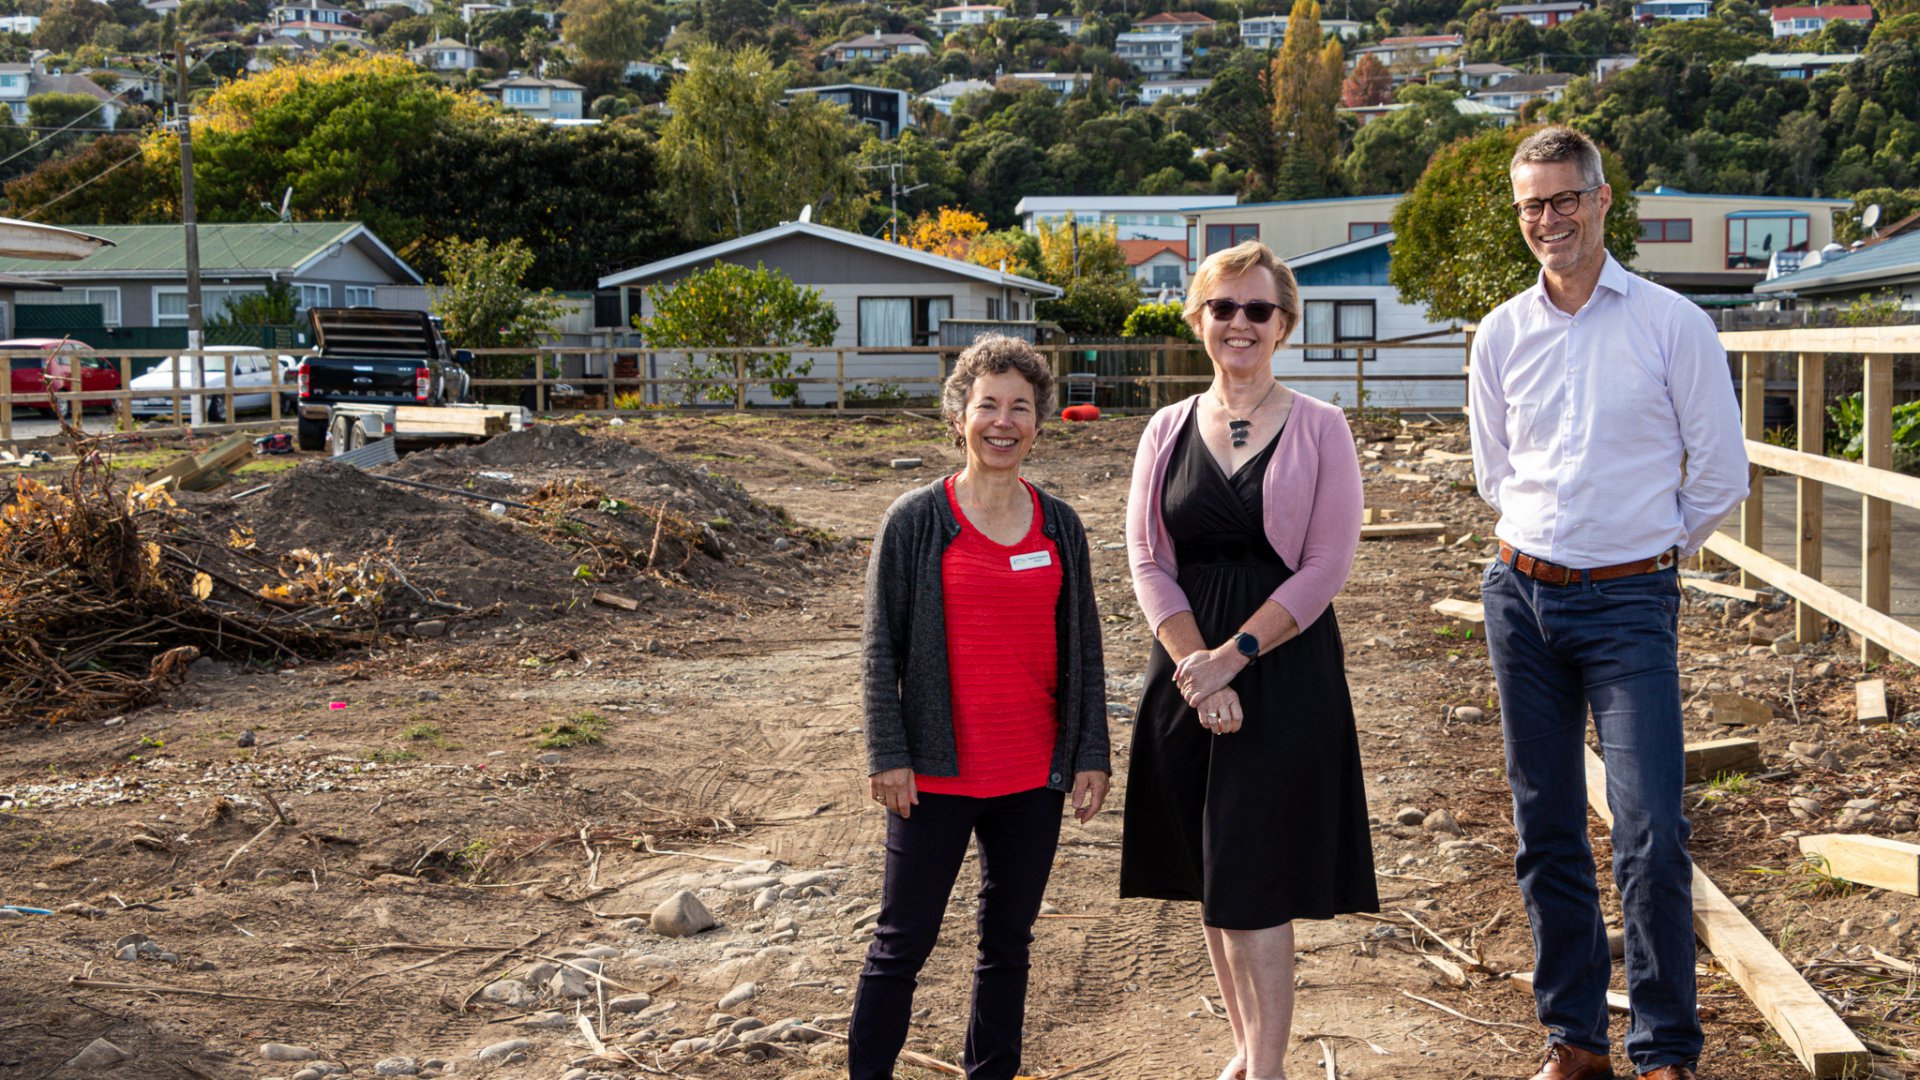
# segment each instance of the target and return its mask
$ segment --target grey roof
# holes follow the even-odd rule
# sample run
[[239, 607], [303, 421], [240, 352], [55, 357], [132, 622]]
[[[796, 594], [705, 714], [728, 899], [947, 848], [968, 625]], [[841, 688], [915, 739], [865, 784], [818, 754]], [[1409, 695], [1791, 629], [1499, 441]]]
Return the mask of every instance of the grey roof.
[[1865, 287], [1880, 280], [1920, 276], [1920, 234], [1908, 234], [1839, 255], [1824, 255], [1822, 262], [1753, 286], [1756, 293], [1823, 291], [1853, 285]]
[[1495, 15], [1518, 15], [1564, 11], [1574, 11], [1583, 10], [1591, 6], [1584, 0], [1559, 0], [1559, 2], [1514, 4], [1502, 5], [1494, 9]]
[[931, 48], [924, 40], [914, 35], [902, 34], [874, 34], [870, 33], [865, 35], [829, 46], [827, 51], [852, 48], [867, 48], [882, 47], [897, 48], [917, 45], [923, 48]]
[[1487, 87], [1483, 93], [1508, 94], [1536, 91], [1544, 91], [1564, 87], [1570, 83], [1572, 76], [1564, 73], [1536, 73], [1518, 75]]
[[584, 89], [584, 85], [561, 79], [544, 79], [525, 75], [516, 77], [495, 80], [482, 84], [481, 90], [501, 89], [510, 87], [519, 88]]
[[935, 87], [922, 96], [926, 98], [957, 98], [968, 93], [993, 89], [993, 84], [983, 81], [970, 79], [950, 81]]
[[29, 96], [51, 93], [79, 94], [103, 101], [112, 101], [116, 97], [89, 79], [80, 75], [53, 75], [36, 73], [29, 77]]

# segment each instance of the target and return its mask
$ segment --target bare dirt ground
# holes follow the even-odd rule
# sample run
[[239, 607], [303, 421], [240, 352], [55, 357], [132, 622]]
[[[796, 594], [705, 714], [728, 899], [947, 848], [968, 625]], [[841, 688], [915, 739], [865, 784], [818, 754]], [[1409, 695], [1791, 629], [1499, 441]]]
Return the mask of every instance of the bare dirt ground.
[[[370, 651], [274, 669], [204, 661], [160, 703], [104, 721], [0, 729], [0, 902], [55, 911], [0, 920], [0, 1077], [292, 1077], [398, 1075], [828, 1077], [844, 1072], [839, 1042], [725, 1038], [736, 1019], [799, 1020], [842, 1033], [880, 882], [883, 819], [865, 796], [858, 709], [860, 586], [871, 528], [893, 497], [958, 465], [937, 424], [911, 417], [828, 420], [711, 415], [587, 421], [403, 459], [392, 474], [516, 502], [557, 481], [585, 513], [668, 506], [687, 527], [644, 572], [589, 544], [468, 500], [380, 483], [313, 461], [272, 478], [272, 490], [237, 502], [226, 490], [182, 501], [211, 526], [249, 535], [260, 550], [393, 551], [448, 613], [443, 636], [400, 636]], [[1493, 974], [1530, 968], [1531, 946], [1511, 869], [1513, 846], [1494, 687], [1483, 644], [1427, 610], [1442, 597], [1474, 599], [1491, 516], [1470, 490], [1460, 427], [1365, 421], [1368, 504], [1398, 520], [1442, 522], [1446, 537], [1365, 542], [1338, 610], [1358, 709], [1384, 913], [1301, 926], [1292, 1077], [1376, 1078], [1529, 1076], [1542, 1045], [1529, 996]], [[1874, 832], [1918, 841], [1920, 690], [1907, 664], [1884, 665], [1895, 722], [1867, 728], [1853, 720], [1858, 659], [1843, 635], [1784, 656], [1754, 643], [1790, 628], [1790, 613], [1690, 592], [1682, 618], [1690, 739], [1746, 734], [1764, 742], [1765, 771], [1689, 790], [1697, 861], [1883, 1054], [1886, 1075], [1906, 1075], [1890, 1048], [1920, 1042], [1910, 979], [1871, 950], [1908, 960], [1920, 951], [1920, 899], [1846, 886], [1801, 869], [1793, 830]], [[1106, 811], [1087, 828], [1068, 822], [1034, 952], [1027, 1071], [1042, 1076], [1212, 1078], [1232, 1049], [1191, 905], [1115, 899], [1130, 719], [1149, 645], [1120, 551], [1126, 483], [1142, 419], [1045, 427], [1028, 475], [1076, 505], [1088, 524], [1106, 634], [1117, 785]], [[1708, 1040], [1703, 1077], [1758, 1080], [1805, 1074], [1705, 949], [1699, 979]], [[922, 979], [913, 1049], [951, 1063], [961, 1048], [971, 956], [969, 866], [949, 912], [951, 928]], [[696, 892], [720, 925], [685, 939], [649, 930], [646, 917], [680, 889]], [[1734, 728], [1710, 715], [1711, 694], [1735, 689], [1768, 705], [1772, 722]], [[1439, 937], [1484, 962], [1458, 985], [1425, 956], [1450, 957]], [[1459, 833], [1398, 822], [1407, 807], [1449, 813]], [[73, 1060], [100, 1037], [130, 1056]], [[605, 984], [552, 969], [556, 958], [601, 971]], [[632, 612], [590, 602], [596, 589], [640, 602]], [[310, 1060], [267, 1060], [264, 1043], [301, 1048]], [[664, 542], [636, 526], [621, 541], [636, 550]], [[620, 1062], [595, 1059], [579, 1017]], [[745, 982], [752, 997], [718, 1005]]]

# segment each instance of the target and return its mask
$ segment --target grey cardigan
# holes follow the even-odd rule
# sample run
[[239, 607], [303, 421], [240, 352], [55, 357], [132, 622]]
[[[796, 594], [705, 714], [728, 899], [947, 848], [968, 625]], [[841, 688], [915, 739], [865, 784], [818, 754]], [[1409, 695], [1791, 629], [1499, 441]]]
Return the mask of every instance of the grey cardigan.
[[[902, 495], [886, 512], [873, 544], [866, 585], [863, 666], [864, 727], [870, 774], [907, 766], [927, 776], [958, 776], [959, 764], [953, 727], [944, 621], [942, 555], [962, 529], [946, 498], [944, 479]], [[1102, 645], [1084, 529], [1076, 513], [1065, 503], [1041, 490], [1039, 496], [1044, 532], [1054, 543], [1062, 563], [1062, 586], [1055, 616], [1058, 657], [1058, 731], [1047, 787], [1069, 791], [1077, 771], [1111, 772]]]

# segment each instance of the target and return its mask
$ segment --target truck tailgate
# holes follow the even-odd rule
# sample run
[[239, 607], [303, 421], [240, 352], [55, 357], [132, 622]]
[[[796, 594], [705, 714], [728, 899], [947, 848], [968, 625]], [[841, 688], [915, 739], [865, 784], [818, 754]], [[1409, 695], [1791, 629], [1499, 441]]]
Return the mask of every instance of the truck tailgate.
[[310, 397], [347, 401], [366, 400], [413, 402], [416, 396], [416, 372], [419, 365], [409, 362], [323, 357], [314, 357], [307, 361]]

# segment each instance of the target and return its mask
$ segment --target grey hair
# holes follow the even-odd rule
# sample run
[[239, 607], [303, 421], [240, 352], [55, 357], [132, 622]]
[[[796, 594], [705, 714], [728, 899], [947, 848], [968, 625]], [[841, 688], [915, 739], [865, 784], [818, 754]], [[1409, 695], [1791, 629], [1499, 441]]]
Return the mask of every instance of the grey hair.
[[1597, 145], [1584, 133], [1561, 124], [1542, 128], [1527, 136], [1516, 149], [1510, 163], [1510, 172], [1526, 163], [1553, 163], [1570, 161], [1576, 164], [1584, 184], [1597, 185], [1605, 182], [1602, 158]]
[[962, 423], [973, 385], [982, 376], [1013, 371], [1025, 378], [1034, 389], [1036, 424], [1052, 410], [1055, 378], [1047, 361], [1030, 343], [1009, 336], [993, 334], [980, 337], [958, 356], [954, 369], [943, 385], [941, 395], [941, 414], [953, 433], [955, 445], [964, 448]]

